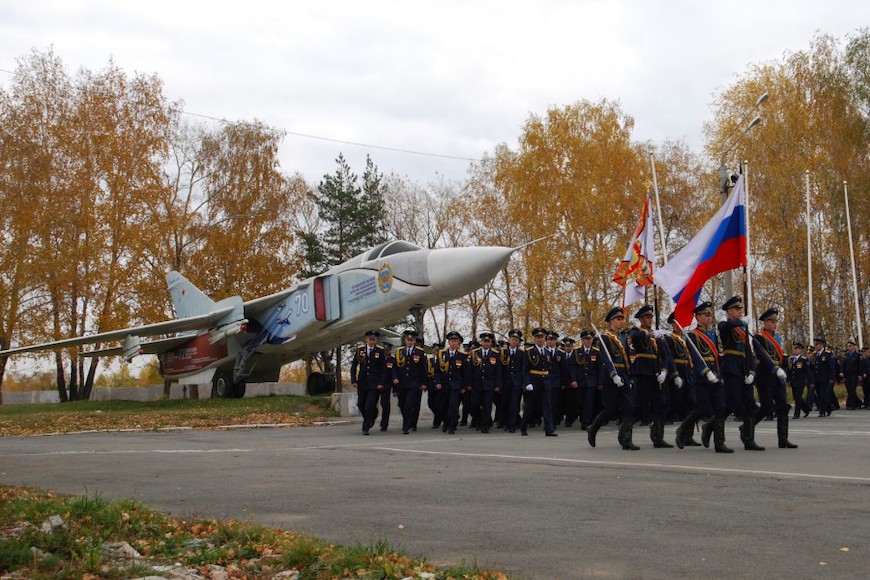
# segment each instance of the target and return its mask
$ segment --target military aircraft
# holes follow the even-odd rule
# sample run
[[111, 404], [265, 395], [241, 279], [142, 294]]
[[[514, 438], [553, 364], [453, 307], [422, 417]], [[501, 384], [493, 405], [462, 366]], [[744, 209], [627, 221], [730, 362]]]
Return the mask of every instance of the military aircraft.
[[[323, 351], [356, 340], [367, 330], [391, 324], [417, 309], [423, 309], [469, 294], [492, 280], [508, 261], [513, 253], [529, 244], [513, 248], [495, 246], [425, 249], [406, 241], [398, 240], [383, 243], [325, 272], [277, 293], [245, 302], [238, 295], [215, 302], [178, 272], [172, 271], [165, 275], [177, 318], [163, 322], [0, 351], [0, 356], [122, 341], [121, 346], [82, 352], [83, 356], [123, 356], [129, 361], [141, 354], [157, 354], [160, 364], [160, 372], [167, 380], [182, 380], [188, 384], [212, 383], [212, 397], [240, 397], [244, 395], [246, 382], [276, 381], [282, 365], [314, 352]], [[176, 335], [145, 342], [141, 338], [172, 334]]]

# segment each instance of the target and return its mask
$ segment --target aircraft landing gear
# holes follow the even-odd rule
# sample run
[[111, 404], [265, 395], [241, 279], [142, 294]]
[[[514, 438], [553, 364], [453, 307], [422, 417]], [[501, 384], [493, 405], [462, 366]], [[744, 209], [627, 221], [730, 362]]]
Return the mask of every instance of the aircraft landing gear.
[[244, 380], [233, 382], [232, 373], [223, 371], [217, 371], [213, 379], [212, 398], [240, 398], [244, 396], [246, 388], [246, 384]]

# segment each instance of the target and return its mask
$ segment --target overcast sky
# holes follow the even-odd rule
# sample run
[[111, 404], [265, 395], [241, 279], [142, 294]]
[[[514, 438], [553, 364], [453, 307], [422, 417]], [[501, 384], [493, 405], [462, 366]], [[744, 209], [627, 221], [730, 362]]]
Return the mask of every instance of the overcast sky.
[[755, 64], [779, 60], [787, 53], [807, 49], [817, 31], [841, 38], [870, 22], [870, 2], [858, 0], [700, 1], [438, 1], [201, 1], [0, 0], [0, 84], [8, 88], [18, 59], [34, 48], [43, 51], [51, 46], [72, 73], [81, 67], [101, 70], [111, 57], [122, 70], [159, 74], [170, 99], [183, 100], [186, 112], [234, 120], [258, 120], [289, 132], [280, 151], [284, 171], [299, 171], [312, 183], [336, 169], [334, 159], [341, 150], [359, 174], [368, 152], [382, 171], [399, 173], [425, 185], [439, 174], [455, 180], [465, 176], [467, 160], [402, 153], [300, 136], [304, 135], [477, 160], [501, 141], [514, 146], [528, 115], [581, 100], [617, 99], [625, 112], [635, 118], [634, 140], [685, 139], [694, 150], [702, 151], [702, 124], [710, 118], [713, 96]]

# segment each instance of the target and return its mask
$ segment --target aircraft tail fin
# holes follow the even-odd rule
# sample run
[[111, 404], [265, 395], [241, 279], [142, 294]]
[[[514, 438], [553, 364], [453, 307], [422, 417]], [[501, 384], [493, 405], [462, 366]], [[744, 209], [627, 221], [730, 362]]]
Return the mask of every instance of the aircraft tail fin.
[[186, 318], [210, 313], [216, 309], [216, 303], [177, 271], [170, 271], [166, 276], [168, 287], [173, 303], [177, 318]]

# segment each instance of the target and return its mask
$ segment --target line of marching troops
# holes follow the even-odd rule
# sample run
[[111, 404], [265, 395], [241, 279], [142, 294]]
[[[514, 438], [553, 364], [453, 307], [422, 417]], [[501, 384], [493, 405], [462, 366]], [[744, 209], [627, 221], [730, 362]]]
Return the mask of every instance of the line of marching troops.
[[[417, 430], [423, 391], [428, 392], [428, 404], [434, 418], [432, 428], [451, 434], [469, 424], [484, 434], [495, 428], [528, 436], [529, 429], [542, 425], [546, 436], [557, 436], [558, 426], [571, 427], [578, 419], [593, 448], [600, 428], [611, 420], [618, 420], [618, 441], [624, 450], [639, 450], [633, 439], [634, 424], [648, 425], [654, 448], [673, 448], [665, 439], [665, 425], [677, 420], [675, 442], [678, 448], [713, 444], [717, 453], [733, 453], [725, 444], [724, 420], [731, 414], [740, 422], [740, 437], [745, 450], [765, 450], [755, 442], [755, 426], [766, 417], [775, 417], [779, 448], [797, 448], [788, 438], [789, 406], [785, 386], [790, 385], [795, 404], [794, 419], [809, 413], [814, 401], [822, 418], [839, 406], [832, 390], [838, 373], [847, 381], [847, 408], [869, 407], [870, 358], [865, 347], [862, 357], [851, 341], [839, 373], [836, 359], [822, 338], [814, 338], [815, 351], [807, 357], [802, 344], [794, 342], [791, 357], [784, 352], [783, 337], [777, 333], [778, 311], [770, 308], [759, 317], [762, 329], [752, 334], [744, 320], [742, 299], [737, 295], [721, 305], [727, 318], [715, 326], [712, 303], [704, 301], [693, 310], [697, 325], [687, 332], [671, 317], [667, 318], [675, 331], [653, 330], [653, 307], [644, 304], [634, 315], [640, 324], [627, 330], [625, 310], [616, 306], [606, 314], [604, 331], [582, 331], [579, 343], [542, 328], [532, 329], [533, 342], [523, 342], [522, 331], [511, 329], [507, 341], [496, 342], [493, 332], [480, 333], [480, 342], [462, 345], [463, 337], [457, 332], [446, 333], [447, 345], [439, 344], [427, 355], [415, 330], [402, 333], [403, 345], [393, 350], [389, 343], [379, 344], [379, 332], [367, 331], [366, 344], [355, 350], [350, 369], [352, 386], [357, 389], [363, 435], [369, 435], [380, 415], [380, 431], [388, 430], [391, 396], [397, 399], [404, 435]], [[698, 422], [702, 421], [700, 444], [692, 437]], [[858, 399], [857, 386], [863, 380], [865, 401]]]

